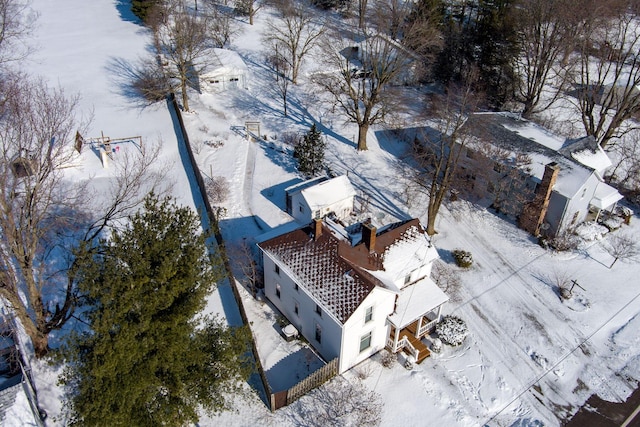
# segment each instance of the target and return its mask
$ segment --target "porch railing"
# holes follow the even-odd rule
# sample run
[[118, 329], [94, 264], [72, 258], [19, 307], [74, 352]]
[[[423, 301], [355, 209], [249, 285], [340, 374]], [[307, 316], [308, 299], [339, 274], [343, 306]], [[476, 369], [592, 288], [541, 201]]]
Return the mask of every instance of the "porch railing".
[[418, 336], [422, 336], [426, 334], [432, 330], [435, 326], [437, 322], [437, 320], [432, 320], [427, 323], [423, 324], [419, 329], [418, 332]]
[[406, 337], [402, 337], [396, 344], [394, 347], [394, 339], [392, 338], [388, 338], [387, 343], [387, 345], [391, 350], [394, 353], [398, 351], [406, 346], [411, 346], [411, 345]]

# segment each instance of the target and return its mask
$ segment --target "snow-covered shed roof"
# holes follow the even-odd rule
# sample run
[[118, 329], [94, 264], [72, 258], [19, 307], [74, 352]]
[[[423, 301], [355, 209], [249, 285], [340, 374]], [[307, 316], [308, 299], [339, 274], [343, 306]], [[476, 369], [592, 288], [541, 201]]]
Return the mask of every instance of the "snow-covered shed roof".
[[[323, 222], [317, 237], [315, 225], [304, 227], [257, 244], [262, 250], [285, 266], [292, 277], [312, 295], [333, 315], [343, 324], [377, 285], [399, 293], [398, 288], [390, 282], [397, 276], [399, 271], [412, 271], [420, 266], [420, 262], [430, 262], [438, 256], [434, 248], [426, 248], [428, 242], [417, 218], [392, 224], [383, 228], [376, 233], [374, 249], [370, 250], [363, 240], [343, 238]], [[417, 257], [412, 255], [405, 261], [400, 260], [411, 250], [419, 250]], [[390, 268], [389, 274], [385, 271], [386, 267]], [[423, 314], [426, 307], [423, 300]], [[439, 295], [436, 300], [442, 300]]]
[[238, 53], [231, 50], [218, 48], [214, 48], [211, 60], [211, 64], [208, 69], [204, 74], [208, 76], [224, 75], [229, 74], [242, 74], [246, 73], [248, 69], [245, 63]]
[[[589, 141], [582, 138], [582, 143], [573, 146], [574, 141], [568, 143], [566, 139], [558, 136], [537, 124], [510, 113], [498, 112], [500, 113], [478, 113], [471, 115], [465, 124], [465, 128], [476, 140], [469, 145], [488, 143], [511, 153], [513, 158], [518, 154], [527, 154], [532, 161], [528, 164], [520, 166], [529, 175], [541, 180], [545, 169], [545, 165], [554, 162], [560, 166], [558, 177], [553, 189], [560, 194], [570, 198], [576, 195], [595, 169], [593, 166], [602, 166], [602, 159], [587, 156], [585, 146]], [[578, 158], [585, 161], [583, 163], [573, 156], [574, 151], [578, 153]]]
[[302, 195], [313, 212], [314, 211], [338, 201], [344, 200], [350, 197], [355, 197], [356, 193], [350, 181], [345, 175], [342, 175], [316, 184], [308, 187], [301, 190]]

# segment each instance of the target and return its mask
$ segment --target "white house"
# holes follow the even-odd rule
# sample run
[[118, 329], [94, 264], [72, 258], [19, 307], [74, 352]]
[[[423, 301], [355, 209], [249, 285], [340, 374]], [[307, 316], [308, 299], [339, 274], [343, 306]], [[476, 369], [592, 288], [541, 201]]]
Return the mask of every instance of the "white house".
[[460, 131], [465, 135], [465, 145], [459, 158], [457, 175], [459, 179], [456, 185], [464, 192], [476, 196], [499, 211], [517, 218], [519, 226], [535, 235], [554, 236], [584, 221], [597, 219], [604, 210], [611, 211], [622, 197], [617, 190], [604, 182], [603, 173], [612, 164], [606, 154], [591, 136], [575, 140], [565, 139], [538, 125], [514, 114], [501, 112], [471, 114]]
[[309, 224], [313, 219], [325, 217], [330, 214], [339, 220], [345, 221], [349, 218], [353, 211], [356, 192], [346, 175], [330, 178], [322, 176], [305, 181], [285, 189], [287, 213], [294, 217], [300, 224]]
[[309, 225], [259, 243], [263, 255], [265, 295], [327, 361], [339, 357], [339, 372], [345, 371], [386, 347], [395, 352], [406, 350], [420, 363], [430, 352], [420, 339], [433, 329], [441, 314], [441, 307], [449, 299], [429, 277], [432, 262], [439, 257], [418, 220], [414, 219], [389, 225], [378, 230], [370, 223], [356, 224], [346, 229], [329, 218], [315, 220]]
[[213, 50], [212, 63], [204, 73], [199, 76], [200, 84], [200, 89], [204, 91], [214, 91], [226, 89], [241, 88], [248, 89], [248, 69], [245, 63], [237, 52], [225, 49], [215, 48]]

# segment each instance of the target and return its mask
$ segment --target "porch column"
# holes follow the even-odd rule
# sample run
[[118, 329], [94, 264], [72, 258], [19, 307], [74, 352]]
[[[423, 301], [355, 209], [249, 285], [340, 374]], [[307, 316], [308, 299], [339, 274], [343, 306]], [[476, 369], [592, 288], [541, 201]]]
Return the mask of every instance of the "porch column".
[[435, 319], [439, 322], [440, 321], [442, 305], [439, 305], [437, 311], [437, 319]]
[[420, 332], [420, 328], [421, 328], [424, 316], [420, 316], [420, 319], [419, 317], [416, 331], [416, 338], [419, 338]]
[[399, 336], [400, 329], [396, 326], [394, 324], [394, 340], [393, 351], [395, 352], [397, 348]]

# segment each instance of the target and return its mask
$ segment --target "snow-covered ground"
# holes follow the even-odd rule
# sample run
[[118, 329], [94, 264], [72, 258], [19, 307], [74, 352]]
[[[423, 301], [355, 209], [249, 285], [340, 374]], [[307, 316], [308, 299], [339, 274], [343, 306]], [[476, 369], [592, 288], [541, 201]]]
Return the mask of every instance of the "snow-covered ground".
[[[589, 241], [572, 253], [553, 253], [538, 246], [534, 239], [505, 219], [460, 200], [442, 208], [434, 241], [444, 262], [452, 263], [451, 251], [458, 248], [472, 252], [475, 265], [459, 273], [462, 281], [459, 295], [444, 310], [465, 319], [471, 333], [460, 347], [447, 347], [410, 371], [398, 364], [384, 369], [377, 355], [344, 376], [350, 381], [361, 382], [382, 397], [382, 425], [418, 426], [432, 423], [455, 426], [498, 425], [558, 425], [593, 393], [607, 400], [623, 400], [637, 385], [640, 374], [640, 288], [638, 263], [619, 262], [610, 270], [611, 259], [600, 240]], [[316, 121], [327, 138], [327, 161], [335, 172], [348, 174], [358, 192], [368, 201], [368, 211], [383, 223], [414, 216], [426, 220], [425, 196], [407, 194], [405, 178], [396, 170], [405, 147], [401, 142], [376, 137], [375, 128], [369, 133], [369, 151], [357, 152], [353, 142], [357, 129], [319, 102], [322, 98], [303, 75], [298, 86], [290, 90], [289, 117], [283, 117], [281, 101], [266, 68], [260, 39], [271, 10], [264, 8], [257, 13], [255, 25], [239, 22], [241, 32], [232, 44], [250, 66], [249, 89], [205, 94], [190, 93], [192, 112], [183, 115], [203, 176], [225, 176], [232, 190], [224, 204], [228, 212], [221, 224], [224, 237], [233, 246], [245, 241], [251, 244], [259, 236], [293, 220], [284, 212], [284, 188], [300, 180], [288, 148], [282, 144], [282, 134], [291, 131], [305, 131]], [[80, 113], [94, 116], [88, 136], [104, 134], [116, 138], [141, 135], [144, 141], [161, 141], [163, 165], [170, 161], [174, 195], [187, 206], [201, 206], [192, 190], [193, 177], [185, 171], [172, 118], [164, 102], [144, 108], [127, 92], [122, 67], [149, 53], [150, 33], [133, 21], [126, 2], [113, 0], [32, 0], [32, 7], [41, 14], [32, 38], [38, 49], [25, 68], [81, 96]], [[290, 386], [303, 371], [318, 366], [312, 352], [302, 344], [285, 344], [277, 331], [274, 312], [245, 293], [244, 297], [267, 374], [276, 388]], [[322, 401], [316, 393], [272, 414], [255, 393], [236, 400], [238, 411], [201, 419], [201, 426], [299, 425], [300, 417], [322, 410]], [[33, 361], [41, 406], [49, 413], [47, 425], [61, 425], [61, 391], [56, 384], [56, 375], [43, 362]], [[207, 310], [226, 316], [232, 325], [239, 321], [227, 283], [212, 296]], [[554, 279], [563, 275], [576, 280], [584, 290], [576, 288], [574, 298], [567, 303], [560, 300]], [[82, 170], [73, 172], [89, 178], [107, 173], [90, 150], [84, 154]], [[247, 121], [259, 121], [267, 141], [248, 142], [241, 129]], [[637, 216], [619, 232], [631, 233], [640, 242], [640, 220]], [[318, 64], [319, 57], [308, 62]]]

